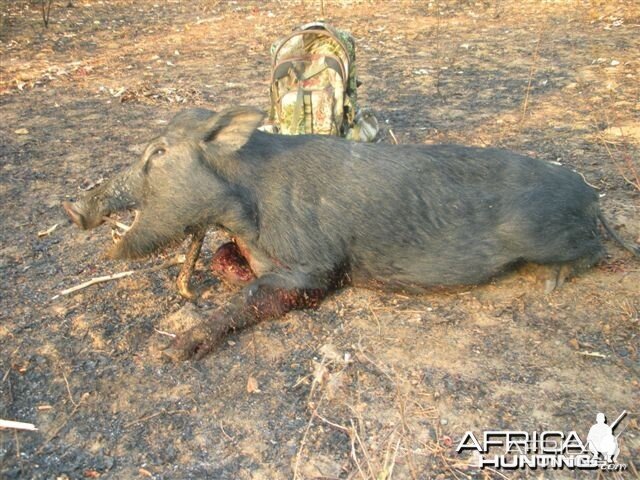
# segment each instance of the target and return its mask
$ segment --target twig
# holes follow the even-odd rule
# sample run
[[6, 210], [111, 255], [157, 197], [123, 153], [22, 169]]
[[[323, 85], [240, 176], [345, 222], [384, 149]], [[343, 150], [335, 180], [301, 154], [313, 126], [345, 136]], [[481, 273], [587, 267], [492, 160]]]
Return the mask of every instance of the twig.
[[51, 7], [53, 0], [41, 0], [42, 14], [43, 21], [45, 28], [48, 28], [49, 23], [50, 13]]
[[124, 428], [128, 428], [139, 423], [152, 419], [156, 417], [164, 414], [171, 415], [181, 413], [189, 413], [189, 410], [178, 410], [170, 411], [162, 410], [130, 422], [124, 425]]
[[21, 422], [5, 420], [0, 419], [0, 428], [3, 428], [20, 430], [37, 431], [38, 429], [33, 424]]
[[137, 272], [134, 270], [129, 271], [121, 272], [115, 274], [98, 277], [94, 278], [79, 285], [66, 289], [62, 291], [58, 294], [52, 297], [51, 300], [54, 300], [60, 297], [83, 289], [96, 284], [127, 277]]
[[[4, 375], [2, 379], [2, 383], [4, 383], [7, 379], [11, 371], [11, 368], [9, 367]], [[13, 358], [20, 348], [20, 346], [19, 346], [8, 356], [9, 360], [13, 359]]]
[[349, 428], [343, 426], [330, 421], [318, 413], [317, 410], [314, 410], [313, 415], [320, 419], [323, 423], [325, 423], [350, 436], [352, 432]]
[[234, 441], [234, 438], [229, 435], [224, 429], [222, 421], [222, 419], [219, 423], [220, 428], [225, 437], [230, 441]]
[[90, 394], [86, 391], [81, 397], [79, 401], [75, 406], [71, 412], [63, 422], [56, 428], [53, 431], [49, 436], [42, 444], [40, 448], [36, 452], [36, 454], [40, 454], [50, 441], [54, 439], [59, 433], [67, 424], [76, 413], [79, 408], [83, 402]]
[[[614, 164], [619, 173], [625, 182], [632, 186], [637, 190], [640, 190], [640, 176], [638, 172], [633, 164], [629, 155], [623, 155], [624, 160], [626, 165], [629, 169], [631, 173], [635, 178], [634, 180], [628, 178], [618, 160], [614, 156], [611, 150], [607, 144], [614, 144], [608, 141], [601, 135], [597, 135], [597, 137], [605, 148], [611, 160]], [[622, 129], [620, 129], [623, 140], [624, 141]]]
[[39, 231], [37, 234], [38, 237], [41, 237], [48, 236], [56, 230], [59, 225], [60, 224], [56, 224], [54, 225], [48, 229], [43, 231]]
[[75, 406], [73, 407], [77, 407], [78, 404], [73, 400], [73, 398], [68, 381], [64, 372], [62, 372], [62, 374], [66, 387], [71, 403]]
[[[365, 479], [367, 478], [363, 471], [359, 461], [358, 460], [356, 452], [356, 444], [355, 446], [356, 438], [356, 434], [355, 427], [352, 420], [350, 420], [352, 428], [352, 434], [350, 435], [351, 445], [351, 456], [355, 464], [357, 469], [361, 476]], [[371, 477], [374, 478], [376, 477]]]
[[62, 296], [70, 294], [96, 284], [127, 277], [135, 273], [148, 273], [156, 271], [180, 264], [184, 263], [185, 259], [184, 255], [179, 255], [159, 265], [139, 270], [132, 270], [94, 278], [81, 284], [64, 290], [50, 299], [54, 300]]
[[537, 64], [538, 55], [543, 33], [545, 31], [541, 30], [539, 34], [538, 38], [533, 55], [532, 64], [530, 68], [528, 82], [525, 97], [523, 104], [520, 125], [522, 125], [524, 121], [527, 110], [533, 76], [536, 68]]
[[493, 473], [494, 473], [500, 477], [506, 480], [510, 480], [505, 475], [496, 470], [489, 467], [485, 467], [487, 470], [492, 472]]
[[397, 145], [399, 143], [395, 135], [391, 129], [388, 129], [388, 131], [393, 140], [394, 144]]
[[[297, 452], [295, 461], [294, 466], [293, 479], [296, 480], [300, 477], [298, 471], [302, 453], [306, 445], [306, 441], [315, 416], [312, 412], [308, 422]], [[318, 402], [318, 404], [315, 410], [321, 405], [325, 395], [324, 391]]]
[[386, 458], [385, 461], [385, 466], [388, 470], [388, 478], [393, 478], [393, 472], [395, 465], [397, 455], [398, 451], [402, 438], [398, 438], [393, 454], [393, 458], [392, 456], [391, 463], [387, 466]]
[[159, 334], [162, 335], [167, 336], [171, 338], [174, 338], [178, 335], [164, 331], [154, 328], [154, 331]]
[[[374, 475], [369, 455], [362, 441], [354, 424], [353, 420], [350, 420], [352, 426], [353, 434], [359, 445], [365, 459], [367, 467], [372, 479], [377, 477]], [[359, 421], [360, 424], [360, 418]]]
[[18, 433], [18, 430], [14, 430], [14, 439], [16, 446], [16, 457], [21, 464], [22, 464], [22, 457], [20, 451], [20, 445]]
[[370, 302], [368, 302], [367, 306], [368, 308], [375, 320], [378, 328], [378, 336], [382, 336], [381, 328], [381, 324], [379, 318], [375, 312], [372, 308]]

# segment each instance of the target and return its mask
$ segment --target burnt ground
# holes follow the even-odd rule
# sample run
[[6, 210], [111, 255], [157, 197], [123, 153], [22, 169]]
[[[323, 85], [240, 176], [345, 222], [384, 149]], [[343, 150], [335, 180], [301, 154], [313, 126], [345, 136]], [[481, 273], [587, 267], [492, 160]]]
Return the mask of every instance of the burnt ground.
[[[162, 258], [129, 264], [105, 260], [102, 253], [111, 239], [108, 227], [80, 233], [65, 217], [59, 203], [131, 163], [164, 122], [182, 108], [197, 105], [218, 109], [237, 104], [268, 105], [269, 45], [295, 25], [321, 17], [319, 1], [53, 1], [49, 28], [44, 30], [38, 1], [1, 2], [0, 161], [1, 242], [0, 247], [0, 418], [35, 423], [38, 432], [0, 431], [0, 477], [4, 479], [151, 478], [175, 479], [394, 478], [637, 478], [639, 451], [640, 360], [639, 356], [640, 262], [608, 240], [608, 256], [594, 268], [547, 297], [531, 267], [479, 287], [415, 296], [348, 288], [330, 298], [316, 311], [293, 312], [283, 319], [230, 335], [217, 351], [200, 362], [165, 363], [158, 353], [167, 338], [161, 331], [179, 331], [182, 301], [172, 285], [178, 267], [143, 272], [51, 300], [63, 289], [100, 275], [160, 265]], [[640, 242], [640, 7], [633, 1], [325, 1], [325, 18], [355, 34], [358, 46], [362, 103], [372, 108], [400, 142], [454, 142], [505, 147], [576, 168], [601, 192], [603, 209], [622, 237]], [[583, 438], [600, 410], [611, 419], [628, 409], [619, 460], [630, 466], [624, 474], [571, 471], [479, 471], [454, 450], [464, 432], [494, 429], [577, 431]], [[222, 238], [212, 232], [197, 269], [198, 309], [223, 304], [233, 291], [211, 276], [207, 263]]]

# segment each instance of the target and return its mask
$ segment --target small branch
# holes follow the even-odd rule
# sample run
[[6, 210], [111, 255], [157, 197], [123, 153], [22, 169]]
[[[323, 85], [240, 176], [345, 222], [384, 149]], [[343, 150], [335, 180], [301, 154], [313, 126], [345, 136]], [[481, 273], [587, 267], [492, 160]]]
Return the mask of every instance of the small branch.
[[539, 49], [542, 39], [543, 31], [541, 30], [539, 34], [538, 38], [533, 55], [532, 64], [530, 68], [528, 82], [525, 97], [523, 104], [520, 124], [522, 125], [524, 122], [529, 100], [533, 76], [536, 70], [539, 53]]
[[393, 140], [394, 144], [397, 145], [399, 143], [395, 135], [391, 129], [388, 130], [388, 131]]
[[50, 14], [51, 7], [53, 0], [41, 0], [42, 13], [43, 23], [46, 29], [47, 27], [48, 29]]
[[60, 224], [56, 224], [54, 225], [48, 229], [43, 231], [39, 231], [37, 234], [38, 237], [43, 237], [48, 236], [56, 230], [59, 225]]
[[177, 335], [175, 334], [164, 331], [154, 328], [154, 331], [159, 334], [162, 335], [167, 336], [171, 338], [176, 338]]
[[39, 430], [33, 424], [21, 422], [5, 420], [0, 419], [0, 428], [15, 429], [20, 430], [35, 431]]
[[64, 372], [62, 372], [62, 374], [65, 384], [69, 397], [70, 400], [74, 407], [77, 407], [78, 405], [73, 399], [73, 398], [68, 381]]
[[234, 438], [229, 435], [224, 429], [222, 421], [219, 422], [220, 429], [224, 435], [228, 440], [233, 442], [234, 440]]
[[171, 411], [161, 410], [152, 414], [145, 416], [133, 421], [129, 422], [123, 426], [127, 429], [135, 425], [152, 419], [164, 414], [169, 415], [179, 414], [184, 413], [189, 413], [189, 410], [175, 410]]
[[80, 399], [71, 412], [63, 422], [56, 428], [53, 431], [42, 445], [35, 453], [40, 454], [50, 441], [54, 439], [67, 424], [76, 413], [84, 401], [91, 395], [87, 392], [85, 392]]
[[96, 284], [127, 277], [135, 273], [146, 273], [153, 272], [173, 266], [184, 263], [185, 259], [185, 255], [179, 255], [159, 265], [152, 267], [139, 270], [132, 270], [94, 278], [74, 287], [71, 287], [62, 291], [58, 294], [52, 297], [51, 300], [54, 300], [58, 298], [83, 289]]
[[51, 300], [55, 300], [61, 296], [67, 295], [83, 289], [96, 284], [127, 277], [137, 272], [134, 270], [127, 271], [118, 273], [94, 278], [79, 285], [66, 289], [62, 291], [58, 294], [52, 297]]

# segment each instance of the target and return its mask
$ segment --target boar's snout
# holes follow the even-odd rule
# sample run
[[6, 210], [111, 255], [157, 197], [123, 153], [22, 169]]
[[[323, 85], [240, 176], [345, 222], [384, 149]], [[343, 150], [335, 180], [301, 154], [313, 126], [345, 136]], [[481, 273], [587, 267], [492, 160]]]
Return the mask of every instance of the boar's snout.
[[65, 211], [72, 221], [79, 227], [85, 230], [93, 228], [101, 224], [102, 222], [102, 218], [97, 221], [90, 222], [86, 215], [82, 211], [77, 204], [70, 202], [65, 201], [62, 205]]

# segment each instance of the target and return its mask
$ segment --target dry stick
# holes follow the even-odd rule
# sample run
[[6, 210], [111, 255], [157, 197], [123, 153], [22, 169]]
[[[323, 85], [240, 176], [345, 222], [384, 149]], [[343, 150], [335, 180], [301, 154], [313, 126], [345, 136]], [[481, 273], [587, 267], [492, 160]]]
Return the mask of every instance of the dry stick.
[[20, 452], [20, 447], [19, 438], [17, 430], [14, 430], [14, 436], [16, 447], [16, 457], [22, 465], [22, 458]]
[[490, 471], [494, 473], [502, 478], [506, 480], [510, 480], [506, 476], [498, 471], [493, 469], [489, 467], [486, 467], [488, 471]]
[[438, 0], [436, 3], [436, 14], [437, 18], [436, 23], [436, 37], [435, 41], [436, 45], [436, 54], [435, 52], [436, 59], [435, 63], [437, 67], [436, 76], [436, 93], [444, 103], [444, 97], [440, 91], [440, 80], [442, 69], [441, 58], [442, 60], [441, 43], [441, 35], [440, 37], [441, 29], [441, 25], [440, 4]]
[[609, 156], [611, 160], [614, 164], [619, 173], [625, 182], [637, 189], [640, 190], [640, 177], [630, 160], [630, 157], [624, 156], [625, 162], [629, 164], [628, 166], [635, 178], [635, 181], [628, 178], [616, 159], [613, 155], [608, 145], [613, 143], [606, 140], [602, 135], [598, 135], [598, 138], [606, 149]]
[[[312, 424], [315, 417], [312, 413], [306, 427], [301, 441], [300, 446], [296, 455], [296, 458], [294, 466], [294, 474], [293, 479], [296, 480], [299, 478], [298, 474], [298, 470], [301, 457], [303, 451], [306, 444], [306, 440]], [[317, 410], [321, 404], [325, 395], [324, 391], [318, 402]]]
[[185, 259], [185, 255], [178, 255], [178, 256], [159, 265], [139, 270], [132, 270], [94, 278], [79, 285], [66, 289], [51, 298], [52, 301], [62, 296], [67, 295], [96, 284], [127, 277], [135, 273], [148, 273], [158, 271], [179, 264], [184, 263]]
[[50, 441], [53, 440], [66, 425], [76, 413], [79, 408], [85, 399], [89, 396], [89, 392], [85, 392], [81, 397], [79, 401], [72, 411], [64, 421], [63, 423], [53, 430], [53, 432], [49, 436], [43, 443], [41, 447], [36, 451], [36, 454], [40, 454]]
[[222, 432], [226, 438], [230, 441], [234, 441], [233, 437], [232, 437], [228, 434], [227, 433], [224, 429], [223, 425], [222, 420], [220, 420], [219, 425]]
[[367, 307], [368, 305], [368, 308], [375, 320], [378, 328], [378, 336], [381, 337], [382, 335], [381, 328], [381, 324], [379, 318], [375, 312], [372, 308], [370, 304], [370, 302], [368, 302]]
[[538, 38], [534, 52], [532, 60], [532, 64], [530, 68], [529, 74], [528, 83], [522, 109], [522, 114], [520, 123], [520, 127], [523, 124], [527, 110], [531, 87], [533, 76], [536, 68], [539, 50], [544, 30], [541, 28]]
[[66, 387], [71, 403], [75, 406], [76, 408], [77, 404], [73, 399], [73, 398], [68, 381], [64, 372], [62, 372], [62, 374]]
[[124, 428], [128, 428], [139, 423], [143, 422], [164, 414], [171, 415], [181, 413], [189, 413], [189, 410], [176, 410], [170, 411], [162, 410], [130, 422], [124, 425]]
[[395, 135], [391, 129], [388, 129], [388, 131], [392, 138], [395, 145], [397, 145], [399, 143]]
[[20, 430], [37, 431], [38, 429], [33, 424], [21, 422], [5, 420], [0, 419], [0, 428], [4, 428]]
[[[402, 386], [398, 383], [395, 384], [398, 409], [398, 412], [400, 416], [402, 432], [402, 438], [406, 437], [408, 433], [411, 433], [410, 429], [407, 423], [406, 416], [406, 402], [407, 400], [406, 395], [403, 395], [400, 388]], [[416, 467], [412, 449], [407, 447], [407, 453], [405, 457], [406, 464], [413, 480], [417, 479]]]
[[[398, 451], [402, 438], [401, 436], [400, 438], [398, 438], [390, 465], [387, 467], [389, 468], [388, 477], [389, 479], [393, 478], [393, 472], [395, 465], [397, 455]], [[386, 465], [386, 460], [385, 463]]]
[[[372, 478], [376, 478], [373, 472], [373, 470], [368, 452], [365, 447], [358, 433], [358, 429], [354, 426], [353, 420], [350, 419], [355, 438], [357, 441], [363, 454], [367, 467]], [[358, 418], [359, 422], [360, 426], [362, 422], [360, 418]]]
[[[7, 379], [11, 371], [11, 368], [7, 368], [7, 370], [5, 374], [2, 379], [2, 383], [4, 383]], [[10, 361], [18, 351], [20, 348], [20, 346], [18, 346], [9, 356]]]
[[352, 431], [348, 428], [336, 423], [332, 422], [319, 414], [317, 410], [313, 410], [313, 415], [320, 419], [323, 422], [330, 426], [335, 428], [340, 431], [350, 436]]
[[42, 13], [43, 23], [46, 29], [47, 27], [48, 29], [50, 14], [51, 7], [53, 0], [41, 0]]

